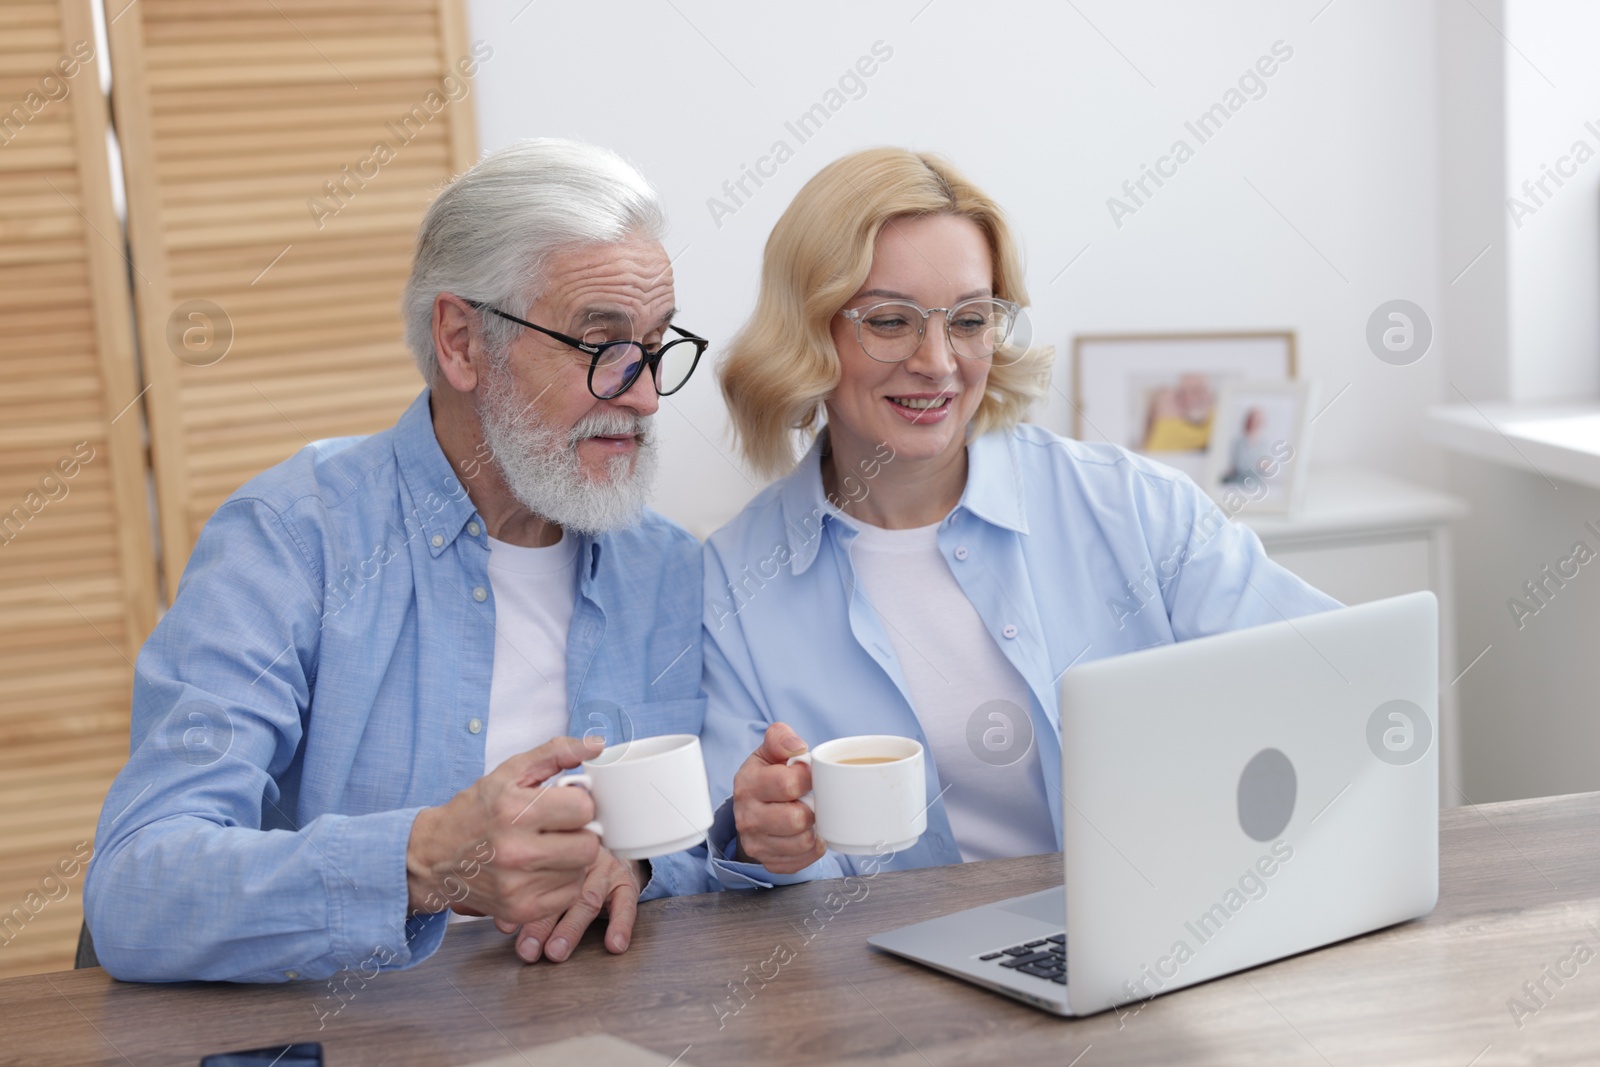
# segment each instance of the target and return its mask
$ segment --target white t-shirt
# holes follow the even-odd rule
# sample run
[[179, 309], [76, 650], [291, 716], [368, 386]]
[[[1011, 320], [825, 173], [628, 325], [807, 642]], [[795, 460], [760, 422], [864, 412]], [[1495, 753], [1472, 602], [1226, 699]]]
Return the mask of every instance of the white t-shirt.
[[[880, 616], [911, 694], [913, 705], [945, 787], [943, 799], [963, 861], [973, 861], [1058, 851], [1037, 746], [1031, 742], [1030, 695], [1024, 678], [1004, 656], [954, 577], [937, 544], [938, 525], [894, 531], [863, 524], [850, 549], [861, 590]], [[1028, 737], [1026, 753], [979, 756], [985, 734], [999, 740], [1008, 720], [1013, 739]]]
[[[489, 538], [490, 556], [488, 570], [494, 597], [496, 633], [485, 748], [485, 775], [509, 758], [568, 732], [569, 721], [566, 670], [568, 634], [576, 600], [578, 539], [564, 534], [556, 545], [540, 548], [523, 547]], [[451, 913], [450, 922], [469, 921], [477, 917]]]
[[557, 545], [540, 548], [521, 547], [490, 538], [489, 575], [495, 601], [495, 645], [485, 748], [485, 774], [493, 770], [504, 760], [568, 732], [569, 723], [566, 663], [569, 630], [576, 600], [578, 539], [564, 533]]

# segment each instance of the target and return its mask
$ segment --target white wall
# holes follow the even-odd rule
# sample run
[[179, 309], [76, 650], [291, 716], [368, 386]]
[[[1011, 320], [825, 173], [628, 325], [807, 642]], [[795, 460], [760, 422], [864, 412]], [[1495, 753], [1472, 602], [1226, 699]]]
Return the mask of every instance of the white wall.
[[1542, 580], [1541, 569], [1571, 555], [1575, 540], [1600, 549], [1600, 539], [1584, 527], [1588, 521], [1600, 528], [1600, 493], [1564, 482], [1553, 488], [1537, 474], [1466, 458], [1450, 460], [1450, 489], [1470, 502], [1474, 516], [1457, 529], [1457, 629], [1460, 666], [1488, 649], [1460, 682], [1463, 790], [1473, 803], [1600, 789], [1600, 659], [1595, 652], [1595, 635], [1600, 634], [1600, 564], [1590, 563], [1562, 587], [1546, 586], [1547, 605], [1519, 622], [1506, 604], [1511, 597], [1526, 599], [1523, 583]]
[[1600, 65], [1595, 64], [1594, 47], [1600, 40], [1600, 7], [1586, 0], [1509, 0], [1504, 4], [1506, 129], [1505, 166], [1506, 195], [1517, 200], [1508, 206], [1506, 232], [1510, 251], [1509, 302], [1511, 374], [1509, 399], [1522, 401], [1587, 396], [1600, 392], [1600, 244]]
[[[1600, 13], [1583, 0], [1441, 0], [1440, 9], [1441, 228], [1445, 292], [1441, 339], [1447, 401], [1576, 399], [1600, 392], [1600, 316], [1595, 309], [1600, 277], [1600, 155], [1585, 162], [1560, 188], [1548, 180], [1536, 203], [1519, 186], [1561, 161], [1578, 138], [1600, 151], [1600, 136], [1584, 127], [1588, 119], [1600, 126], [1600, 80], [1585, 50], [1598, 36]], [[1474, 516], [1457, 529], [1457, 628], [1460, 664], [1484, 655], [1460, 680], [1464, 791], [1473, 802], [1600, 789], [1600, 658], [1593, 654], [1594, 635], [1600, 632], [1600, 579], [1587, 568], [1563, 587], [1547, 586], [1548, 606], [1519, 621], [1507, 605], [1546, 567], [1570, 555], [1576, 540], [1600, 548], [1585, 522], [1600, 524], [1600, 492], [1551, 480], [1534, 471], [1458, 457], [1448, 464], [1448, 486], [1471, 504]], [[1491, 250], [1454, 285], [1450, 275], [1487, 244]], [[1508, 195], [1534, 208], [1508, 210]]]
[[[681, 322], [715, 340], [727, 340], [752, 305], [764, 236], [800, 185], [827, 162], [858, 147], [892, 142], [947, 154], [1008, 209], [1025, 249], [1036, 336], [1058, 345], [1057, 389], [1039, 420], [1066, 432], [1069, 338], [1079, 332], [1290, 327], [1300, 334], [1302, 373], [1322, 380], [1325, 400], [1351, 386], [1315, 425], [1317, 459], [1364, 462], [1423, 479], [1440, 475], [1438, 456], [1415, 441], [1417, 414], [1442, 393], [1438, 358], [1400, 369], [1378, 362], [1363, 343], [1366, 318], [1379, 303], [1400, 296], [1435, 310], [1440, 303], [1433, 6], [1380, 0], [1215, 2], [1078, 0], [1077, 4], [905, 0], [868, 5], [826, 0], [782, 10], [714, 0], [617, 0], [579, 5], [473, 0], [471, 33], [494, 47], [474, 93], [486, 150], [529, 135], [563, 135], [605, 143], [634, 161], [659, 187], [669, 208]], [[757, 489], [730, 453], [723, 408], [710, 373], [701, 373], [661, 414], [665, 458], [655, 506], [702, 534], [725, 520]], [[1280, 39], [1294, 54], [1209, 142], [1201, 144], [1182, 126], [1217, 101]], [[893, 56], [803, 145], [784, 127], [827, 93], [880, 40]], [[1137, 213], [1115, 226], [1105, 202], [1181, 137], [1197, 152]], [[783, 139], [795, 155], [718, 226], [706, 202]]]
[[1494, 27], [1502, 18], [1500, 0], [1475, 0], [1476, 6], [1439, 0], [1437, 51], [1442, 294], [1437, 354], [1445, 381], [1442, 402], [1509, 398], [1510, 390], [1507, 215], [1505, 208], [1505, 142], [1504, 43]]
[[[1600, 658], [1587, 651], [1600, 627], [1600, 578], [1588, 572], [1520, 631], [1504, 603], [1600, 516], [1600, 494], [1472, 460], [1444, 458], [1417, 435], [1421, 410], [1431, 403], [1578, 395], [1599, 391], [1600, 157], [1516, 228], [1504, 197], [1566, 152], [1600, 114], [1600, 71], [1589, 58], [1597, 17], [1584, 0], [1334, 0], [1076, 0], [1076, 4], [905, 0], [866, 5], [824, 0], [787, 10], [714, 0], [613, 0], [582, 5], [472, 0], [472, 34], [495, 47], [474, 94], [486, 150], [529, 135], [565, 135], [607, 144], [634, 160], [662, 191], [670, 213], [682, 322], [724, 342], [751, 307], [764, 237], [797, 188], [825, 163], [860, 146], [894, 143], [946, 153], [1008, 208], [1025, 248], [1037, 336], [1059, 345], [1057, 389], [1038, 419], [1066, 432], [1069, 337], [1078, 332], [1293, 327], [1301, 338], [1302, 373], [1321, 380], [1325, 400], [1350, 387], [1317, 421], [1314, 462], [1354, 462], [1454, 489], [1474, 506], [1457, 539], [1459, 664], [1494, 646], [1458, 683], [1463, 712], [1463, 791], [1475, 801], [1600, 787]], [[660, 415], [666, 459], [655, 505], [702, 535], [726, 519], [757, 489], [729, 450], [724, 410], [710, 374], [704, 373]], [[1365, 347], [1364, 323], [1380, 302], [1412, 299], [1436, 319], [1435, 350], [1408, 368], [1383, 365]], [[1294, 54], [1205, 145], [1184, 129], [1280, 39]], [[803, 144], [786, 128], [879, 41], [894, 54]], [[1196, 156], [1118, 228], [1105, 203], [1182, 136]], [[782, 139], [795, 154], [719, 224], [706, 204]]]

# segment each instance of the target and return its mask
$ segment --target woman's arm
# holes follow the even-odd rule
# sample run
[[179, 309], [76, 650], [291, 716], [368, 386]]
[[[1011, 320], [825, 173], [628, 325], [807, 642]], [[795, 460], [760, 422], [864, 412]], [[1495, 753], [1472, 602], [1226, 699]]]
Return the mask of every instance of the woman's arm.
[[[768, 801], [763, 798], [799, 794], [809, 788], [809, 773], [803, 764], [791, 768], [776, 759], [780, 752], [769, 752], [765, 767], [751, 768], [777, 719], [763, 698], [756, 668], [757, 651], [750, 648], [738, 613], [742, 603], [729, 598], [726, 572], [717, 550], [709, 544], [706, 549], [707, 604], [704, 646], [704, 687], [708, 703], [702, 737], [713, 801], [718, 804], [715, 821], [708, 835], [708, 862], [711, 877], [724, 888], [754, 888], [841, 876], [846, 873], [837, 856], [827, 855], [792, 873], [777, 874], [756, 862], [737, 860], [740, 829], [735, 804], [745, 811], [745, 827], [751, 827], [753, 803], [791, 811], [791, 816], [804, 822], [810, 811], [796, 801]], [[799, 831], [809, 833], [809, 823]]]

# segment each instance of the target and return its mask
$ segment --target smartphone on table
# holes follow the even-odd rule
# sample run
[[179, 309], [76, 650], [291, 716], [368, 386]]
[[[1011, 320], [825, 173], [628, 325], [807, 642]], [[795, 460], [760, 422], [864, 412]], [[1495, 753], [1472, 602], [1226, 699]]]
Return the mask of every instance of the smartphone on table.
[[209, 1055], [200, 1060], [200, 1067], [324, 1067], [321, 1043], [309, 1042], [274, 1046]]

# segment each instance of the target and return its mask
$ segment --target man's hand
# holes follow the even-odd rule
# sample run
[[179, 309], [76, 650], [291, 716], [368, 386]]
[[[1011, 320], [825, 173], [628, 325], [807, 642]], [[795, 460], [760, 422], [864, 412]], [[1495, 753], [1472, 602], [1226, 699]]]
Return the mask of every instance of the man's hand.
[[604, 908], [609, 914], [605, 943], [607, 950], [615, 954], [625, 951], [630, 943], [640, 892], [648, 879], [647, 868], [642, 861], [622, 862], [603, 847], [585, 875], [577, 901], [562, 916], [552, 916], [522, 925], [519, 931], [516, 924], [497, 919], [496, 925], [504, 933], [516, 932], [515, 947], [518, 956], [527, 963], [536, 962], [542, 954], [554, 963], [567, 959], [587, 928]]
[[799, 798], [811, 790], [811, 769], [804, 763], [786, 767], [786, 760], [807, 750], [807, 746], [790, 727], [780, 721], [768, 727], [761, 747], [745, 761], [734, 779], [733, 808], [739, 843], [739, 858], [754, 860], [773, 873], [790, 874], [809, 866], [824, 855], [827, 846], [815, 835], [815, 815]]
[[540, 787], [546, 779], [597, 754], [603, 743], [597, 738], [583, 741], [560, 736], [535, 749], [511, 758], [439, 807], [424, 809], [413, 823], [406, 857], [409, 906], [414, 912], [431, 913], [449, 909], [468, 915], [489, 915], [518, 925], [560, 915], [573, 906], [600, 851], [598, 837], [581, 829], [595, 816], [591, 796], [582, 788]]

